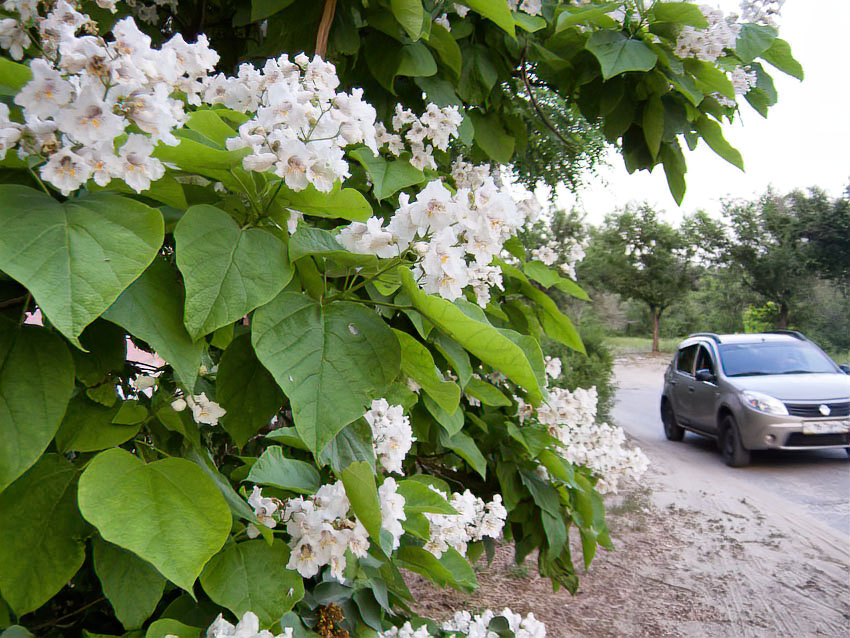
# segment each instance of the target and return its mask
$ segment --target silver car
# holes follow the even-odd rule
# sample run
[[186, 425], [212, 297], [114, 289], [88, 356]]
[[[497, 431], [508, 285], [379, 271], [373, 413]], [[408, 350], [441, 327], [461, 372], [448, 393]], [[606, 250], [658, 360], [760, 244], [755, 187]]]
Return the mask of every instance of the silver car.
[[792, 450], [843, 449], [850, 454], [850, 366], [838, 365], [810, 340], [797, 331], [779, 331], [767, 333], [719, 335], [712, 333], [695, 333], [682, 341], [665, 373], [665, 381], [660, 408], [666, 436], [670, 441], [681, 441], [686, 430], [716, 439], [727, 464], [736, 467], [749, 464], [751, 450]]

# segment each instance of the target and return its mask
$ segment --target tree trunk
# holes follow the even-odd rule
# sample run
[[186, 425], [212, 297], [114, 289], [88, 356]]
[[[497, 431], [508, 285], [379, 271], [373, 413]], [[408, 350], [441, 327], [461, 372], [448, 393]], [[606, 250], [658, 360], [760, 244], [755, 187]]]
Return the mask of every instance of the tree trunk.
[[653, 319], [653, 327], [652, 350], [653, 353], [659, 353], [659, 326], [661, 311], [661, 309], [657, 307], [650, 307]]
[[788, 317], [789, 311], [788, 306], [784, 302], [780, 302], [780, 306], [779, 315], [777, 321], [777, 329], [783, 330], [788, 329]]

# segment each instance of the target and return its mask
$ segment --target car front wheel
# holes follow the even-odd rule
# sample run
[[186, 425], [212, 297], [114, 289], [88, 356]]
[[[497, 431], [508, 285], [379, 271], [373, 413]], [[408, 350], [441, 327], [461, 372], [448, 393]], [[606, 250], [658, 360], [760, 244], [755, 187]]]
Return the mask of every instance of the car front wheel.
[[742, 467], [748, 465], [750, 461], [750, 451], [744, 448], [740, 436], [740, 431], [735, 420], [731, 415], [727, 415], [723, 420], [721, 424], [721, 434], [720, 445], [723, 458], [727, 465], [734, 467]]
[[684, 436], [685, 431], [682, 427], [678, 425], [674, 411], [668, 399], [661, 404], [661, 415], [666, 438], [671, 441], [682, 441]]

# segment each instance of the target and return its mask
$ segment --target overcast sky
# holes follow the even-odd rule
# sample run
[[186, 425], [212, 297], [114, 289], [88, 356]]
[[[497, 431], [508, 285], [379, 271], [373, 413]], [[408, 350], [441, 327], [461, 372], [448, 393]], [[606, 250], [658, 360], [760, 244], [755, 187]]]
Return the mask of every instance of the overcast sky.
[[[692, 153], [684, 146], [688, 165], [687, 192], [680, 210], [669, 193], [662, 167], [658, 165], [651, 174], [643, 171], [628, 175], [617, 152], [609, 153], [610, 168], [600, 170], [600, 179], [595, 179], [576, 197], [565, 191], [557, 199], [559, 207], [585, 209], [589, 223], [599, 223], [607, 213], [632, 201], [646, 200], [667, 212], [669, 221], [676, 221], [683, 213], [699, 209], [716, 212], [724, 196], [748, 198], [763, 193], [770, 184], [780, 191], [817, 186], [837, 197], [847, 185], [850, 174], [850, 84], [846, 66], [849, 52], [847, 26], [850, 22], [850, 0], [786, 0], [781, 17], [780, 36], [790, 43], [795, 57], [804, 66], [805, 80], [801, 82], [765, 64], [775, 81], [779, 99], [765, 120], [742, 99], [740, 119], [732, 126], [725, 126], [727, 140], [742, 152], [746, 169], [743, 173], [715, 154], [702, 142]], [[706, 3], [718, 6], [728, 13], [737, 11], [739, 0], [710, 0]]]

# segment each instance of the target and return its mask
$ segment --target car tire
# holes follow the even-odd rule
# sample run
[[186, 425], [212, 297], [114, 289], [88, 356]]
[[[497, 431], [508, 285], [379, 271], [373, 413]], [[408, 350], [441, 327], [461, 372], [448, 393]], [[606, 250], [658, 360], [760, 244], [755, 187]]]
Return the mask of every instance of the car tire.
[[677, 424], [675, 413], [669, 400], [664, 400], [661, 405], [661, 416], [666, 438], [671, 441], [682, 441], [686, 430]]
[[740, 431], [735, 420], [731, 415], [727, 415], [722, 421], [721, 426], [720, 447], [723, 458], [727, 465], [731, 467], [742, 467], [748, 465], [750, 461], [750, 451], [745, 448], [741, 442]]

